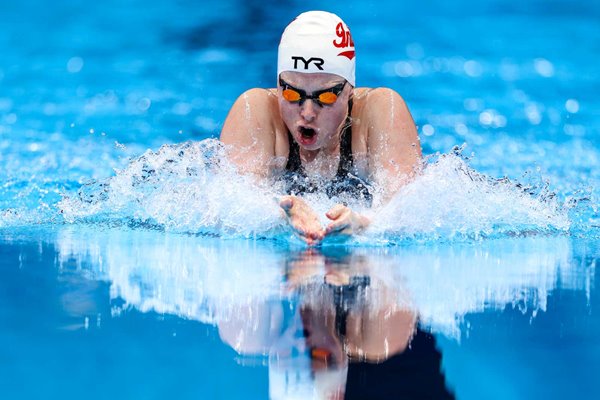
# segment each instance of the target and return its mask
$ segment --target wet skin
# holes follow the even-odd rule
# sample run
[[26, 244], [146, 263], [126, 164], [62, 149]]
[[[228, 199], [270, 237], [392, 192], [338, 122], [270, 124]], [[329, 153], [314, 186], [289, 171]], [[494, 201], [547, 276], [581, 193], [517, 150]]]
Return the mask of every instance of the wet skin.
[[[386, 201], [413, 176], [421, 161], [421, 150], [415, 124], [402, 98], [394, 90], [383, 88], [354, 88], [346, 83], [333, 104], [323, 105], [310, 98], [297, 102], [285, 100], [281, 85], [274, 89], [251, 89], [240, 96], [230, 111], [221, 133], [221, 141], [228, 146], [230, 159], [242, 173], [250, 174], [262, 180], [272, 179], [284, 173], [290, 149], [288, 132], [299, 147], [300, 161], [305, 172], [310, 176], [318, 176], [322, 179], [332, 179], [336, 174], [340, 158], [340, 136], [348, 115], [348, 100], [353, 97], [352, 120], [352, 150], [356, 175], [382, 188], [382, 201]], [[334, 205], [325, 215], [331, 221], [322, 227], [317, 214], [303, 198], [296, 196], [284, 196], [279, 199], [282, 215], [296, 235], [310, 246], [317, 245], [328, 237], [344, 240], [366, 229], [370, 222], [368, 218], [341, 204]], [[343, 78], [334, 74], [285, 72], [280, 76], [287, 85], [305, 92], [309, 96], [344, 83]]]
[[341, 204], [336, 204], [325, 214], [332, 222], [325, 227], [321, 225], [318, 216], [302, 198], [294, 196], [284, 196], [281, 200], [279, 204], [284, 211], [289, 222], [295, 234], [309, 245], [317, 245], [327, 237], [349, 237], [363, 230], [368, 224], [368, 219], [351, 210], [350, 208]]

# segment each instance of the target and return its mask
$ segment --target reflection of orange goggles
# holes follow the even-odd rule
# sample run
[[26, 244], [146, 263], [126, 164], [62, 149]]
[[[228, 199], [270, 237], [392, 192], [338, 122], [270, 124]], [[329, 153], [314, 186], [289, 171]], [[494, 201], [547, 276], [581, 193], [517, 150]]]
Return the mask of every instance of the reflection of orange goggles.
[[327, 105], [331, 105], [336, 102], [337, 98], [344, 88], [347, 82], [347, 80], [333, 87], [327, 89], [316, 91], [309, 95], [303, 90], [295, 88], [279, 78], [279, 83], [282, 88], [282, 94], [284, 99], [292, 103], [299, 103], [301, 106], [307, 98], [314, 101], [320, 106]]
[[332, 352], [327, 349], [323, 348], [313, 347], [310, 351], [310, 355], [312, 359], [320, 360], [321, 361], [327, 364], [331, 364], [333, 360], [333, 357]]

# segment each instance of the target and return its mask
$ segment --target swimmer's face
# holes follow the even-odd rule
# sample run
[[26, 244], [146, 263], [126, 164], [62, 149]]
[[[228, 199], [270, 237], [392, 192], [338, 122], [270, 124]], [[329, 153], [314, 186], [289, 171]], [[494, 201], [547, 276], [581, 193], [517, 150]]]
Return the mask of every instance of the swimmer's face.
[[328, 104], [309, 99], [294, 102], [285, 99], [282, 86], [278, 84], [278, 97], [280, 114], [287, 127], [298, 144], [307, 150], [315, 150], [339, 144], [339, 136], [348, 112], [348, 101], [353, 89], [342, 77], [333, 74], [323, 73], [313, 73], [283, 72], [280, 76], [280, 80], [291, 87], [302, 91], [309, 96], [331, 89], [323, 98], [327, 101], [332, 98], [331, 93], [337, 94], [334, 103]]
[[314, 310], [310, 307], [303, 307], [300, 313], [304, 329], [304, 337], [310, 353], [311, 365], [312, 370], [316, 371], [339, 368], [348, 361], [344, 352], [342, 343], [335, 331], [335, 315], [327, 311], [325, 307], [319, 310]]

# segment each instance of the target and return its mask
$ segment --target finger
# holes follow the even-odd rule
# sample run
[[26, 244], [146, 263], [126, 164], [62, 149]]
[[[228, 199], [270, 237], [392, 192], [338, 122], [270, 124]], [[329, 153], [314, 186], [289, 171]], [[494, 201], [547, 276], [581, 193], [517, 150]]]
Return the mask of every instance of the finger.
[[343, 221], [333, 222], [327, 226], [325, 233], [327, 235], [335, 233], [338, 233], [350, 227], [349, 221], [345, 220]]
[[297, 235], [301, 237], [302, 239], [307, 240], [305, 239], [315, 240], [319, 241], [323, 239], [324, 235], [322, 228], [315, 230], [308, 228], [303, 224], [293, 224], [292, 227]]
[[326, 214], [327, 217], [332, 220], [338, 219], [347, 209], [347, 207], [341, 204], [337, 204], [331, 208]]
[[289, 196], [284, 196], [279, 203], [279, 206], [287, 212], [288, 211], [293, 207], [294, 203], [293, 197]]
[[298, 235], [303, 237], [307, 237], [306, 231], [302, 228], [298, 226], [293, 226], [294, 232]]
[[304, 236], [300, 236], [300, 238], [310, 246], [314, 246], [319, 244], [322, 240], [322, 238], [317, 236], [318, 237], [313, 237], [313, 235], [308, 235]]
[[294, 232], [295, 236], [299, 238], [302, 241], [310, 245], [315, 242], [315, 239], [311, 238], [313, 237], [305, 231], [301, 229], [295, 229]]
[[324, 233], [321, 229], [321, 231], [312, 232], [310, 235], [311, 238], [316, 241], [321, 241], [324, 237]]

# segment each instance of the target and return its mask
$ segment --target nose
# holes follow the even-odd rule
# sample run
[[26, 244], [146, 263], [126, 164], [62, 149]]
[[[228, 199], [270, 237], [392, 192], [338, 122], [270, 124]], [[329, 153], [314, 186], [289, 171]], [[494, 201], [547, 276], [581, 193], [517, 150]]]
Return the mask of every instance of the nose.
[[300, 113], [302, 119], [308, 122], [312, 122], [316, 117], [317, 116], [317, 112], [316, 108], [317, 106], [312, 100], [308, 99], [299, 107], [301, 108]]

